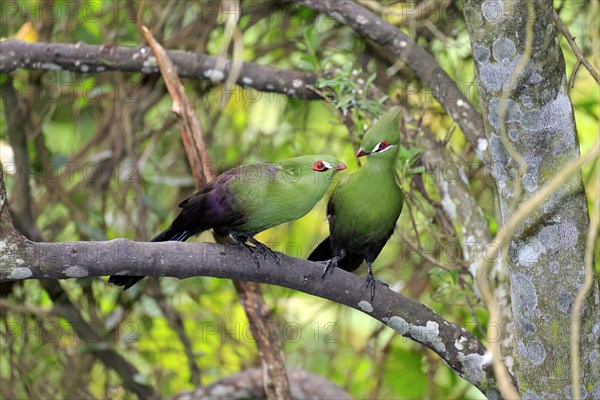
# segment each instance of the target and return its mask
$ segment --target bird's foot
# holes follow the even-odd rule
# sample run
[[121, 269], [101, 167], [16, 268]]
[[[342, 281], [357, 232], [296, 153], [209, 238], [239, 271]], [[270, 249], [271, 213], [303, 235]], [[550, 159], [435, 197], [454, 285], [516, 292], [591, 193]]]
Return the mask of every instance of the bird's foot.
[[234, 241], [236, 243], [232, 245], [239, 246], [243, 246], [250, 254], [253, 258], [256, 264], [257, 268], [260, 268], [260, 262], [256, 253], [256, 251], [258, 251], [257, 247], [252, 246], [248, 243], [250, 240], [250, 238], [243, 237], [235, 235], [232, 234], [231, 237]]
[[280, 265], [281, 260], [280, 259], [276, 252], [264, 244], [260, 242], [252, 237], [248, 237], [248, 242], [254, 245], [254, 247], [263, 257], [265, 259], [267, 258], [267, 254], [270, 254], [275, 260], [278, 265]]
[[386, 287], [390, 286], [386, 283], [375, 278], [371, 268], [369, 268], [369, 269], [366, 280], [366, 288], [370, 288], [370, 292], [371, 296], [370, 298], [372, 302], [373, 301], [375, 292], [375, 288], [377, 283]]
[[323, 270], [322, 278], [324, 278], [328, 273], [332, 274], [340, 259], [341, 258], [336, 256], [329, 260], [319, 261], [317, 262], [325, 265], [324, 272]]
[[254, 260], [256, 264], [257, 268], [260, 268], [260, 262], [256, 252], [257, 251], [255, 247], [248, 244], [249, 243], [244, 242], [243, 244], [244, 246], [248, 251], [254, 259]]

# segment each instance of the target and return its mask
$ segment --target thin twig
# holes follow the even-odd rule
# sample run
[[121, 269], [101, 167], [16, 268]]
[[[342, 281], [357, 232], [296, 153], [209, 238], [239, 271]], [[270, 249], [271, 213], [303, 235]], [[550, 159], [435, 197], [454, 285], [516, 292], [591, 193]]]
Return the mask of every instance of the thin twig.
[[471, 301], [467, 292], [466, 291], [466, 286], [467, 282], [465, 282], [464, 278], [459, 273], [458, 278], [458, 282], [462, 290], [465, 291], [465, 300], [467, 304], [473, 320], [476, 324], [479, 332], [482, 337], [485, 337], [485, 331], [478, 318], [475, 312], [474, 307]]
[[183, 346], [184, 352], [188, 360], [188, 365], [190, 372], [190, 382], [195, 386], [201, 385], [201, 372], [199, 367], [193, 350], [193, 346], [191, 341], [185, 330], [184, 320], [181, 315], [173, 306], [172, 302], [168, 301], [157, 279], [150, 279], [151, 283], [149, 287], [152, 297], [154, 297], [162, 313], [172, 328], [177, 334]]
[[16, 304], [0, 297], [0, 308], [4, 308], [18, 313], [25, 314], [31, 314], [43, 317], [53, 314], [55, 314], [55, 310], [53, 308], [41, 307], [23, 304]]
[[[594, 246], [598, 232], [598, 227], [600, 219], [600, 199], [596, 198], [590, 226], [588, 233], [586, 247], [585, 260], [586, 276], [583, 284], [574, 300], [571, 316], [571, 368], [573, 395], [573, 399], [577, 400], [581, 399], [581, 390], [580, 383], [581, 379], [580, 370], [580, 337], [581, 311], [583, 307], [583, 303], [594, 283], [594, 269], [593, 265], [594, 255]], [[600, 193], [600, 181], [596, 181], [597, 185], [596, 194]]]
[[192, 106], [187, 98], [184, 88], [177, 74], [175, 67], [164, 49], [154, 38], [149, 29], [145, 26], [141, 26], [140, 31], [147, 41], [155, 56], [169, 93], [173, 100], [172, 111], [176, 114], [187, 157], [196, 182], [197, 187], [201, 187], [214, 176], [213, 165], [202, 161], [208, 159], [206, 145], [203, 138], [199, 121]]
[[[406, 201], [406, 206], [411, 222], [417, 241], [418, 250], [419, 254], [423, 253], [422, 247], [420, 239], [420, 236], [416, 223], [412, 210], [411, 202], [410, 201]], [[406, 200], [411, 199], [413, 198], [408, 196]], [[403, 239], [404, 237], [404, 232], [403, 234]]]
[[[396, 336], [394, 335], [388, 338], [388, 340], [374, 360], [375, 366], [375, 370], [374, 375], [375, 381], [370, 393], [368, 397], [370, 399], [377, 399], [381, 397], [380, 393], [383, 380], [386, 370], [385, 371], [386, 364], [391, 354], [392, 347], [392, 343]], [[423, 351], [427, 351], [424, 348]]]
[[423, 251], [421, 247], [417, 247], [414, 243], [411, 242], [409, 237], [405, 233], [402, 229], [396, 228], [396, 232], [399, 232], [404, 242], [415, 251], [424, 259], [431, 264], [445, 270], [451, 271], [455, 269], [438, 261], [425, 252]]
[[575, 64], [571, 73], [570, 78], [569, 76], [568, 87], [569, 89], [573, 89], [575, 82], [575, 80], [576, 74], [580, 66], [582, 65], [580, 60], [578, 59]]
[[571, 48], [576, 56], [578, 61], [586, 67], [592, 76], [599, 85], [600, 83], [600, 76], [598, 72], [587, 60], [583, 55], [581, 51], [575, 41], [575, 38], [572, 36], [562, 20], [556, 11], [554, 9], [553, 14], [554, 20], [557, 27], [561, 32], [569, 44]]

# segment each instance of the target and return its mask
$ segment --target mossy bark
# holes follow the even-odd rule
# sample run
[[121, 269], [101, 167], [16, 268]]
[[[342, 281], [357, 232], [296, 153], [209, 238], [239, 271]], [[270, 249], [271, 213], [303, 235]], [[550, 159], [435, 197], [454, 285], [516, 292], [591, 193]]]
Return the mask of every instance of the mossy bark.
[[[532, 11], [528, 0], [463, 0], [463, 6], [474, 58], [482, 112], [493, 162], [492, 169], [497, 186], [503, 221], [507, 220], [519, 206], [533, 196], [566, 165], [580, 155], [572, 104], [566, 86], [565, 64], [552, 19], [552, 1], [534, 0]], [[584, 281], [585, 271], [584, 259], [589, 223], [589, 218], [581, 175], [577, 174], [565, 182], [563, 186], [530, 215], [516, 233], [509, 245], [507, 259], [515, 324], [515, 344], [514, 349], [515, 371], [522, 398], [570, 398], [571, 391], [570, 325], [573, 302]], [[581, 318], [580, 353], [582, 398], [600, 399], [600, 313], [598, 284], [594, 276], [594, 284], [585, 301]], [[527, 21], [534, 21], [530, 37], [532, 50], [526, 64]], [[526, 168], [519, 173], [519, 159], [524, 162]], [[503, 90], [507, 84], [512, 84], [509, 90]]]

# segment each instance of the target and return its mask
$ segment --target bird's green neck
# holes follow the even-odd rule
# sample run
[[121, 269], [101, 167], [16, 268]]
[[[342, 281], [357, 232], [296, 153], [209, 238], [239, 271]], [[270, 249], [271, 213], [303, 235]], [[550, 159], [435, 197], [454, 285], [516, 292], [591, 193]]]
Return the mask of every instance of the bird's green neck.
[[395, 164], [400, 150], [396, 147], [383, 154], [372, 154], [366, 157], [365, 164], [359, 169], [366, 169], [369, 171], [385, 172], [389, 172], [393, 174], [395, 168]]

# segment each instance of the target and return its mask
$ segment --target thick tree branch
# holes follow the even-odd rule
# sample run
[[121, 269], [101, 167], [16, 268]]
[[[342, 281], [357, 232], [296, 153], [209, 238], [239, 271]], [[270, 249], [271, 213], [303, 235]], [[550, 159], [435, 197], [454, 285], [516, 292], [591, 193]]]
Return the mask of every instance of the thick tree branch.
[[[34, 70], [63, 70], [81, 73], [99, 73], [109, 71], [136, 72], [146, 74], [160, 74], [156, 59], [148, 47], [126, 47], [110, 45], [97, 46], [82, 43], [72, 44], [46, 43], [28, 43], [14, 39], [0, 42], [0, 72], [7, 72], [18, 68]], [[261, 91], [279, 93], [305, 100], [316, 100], [321, 98], [307, 87], [316, 81], [317, 76], [309, 73], [279, 69], [247, 62], [243, 62], [236, 83], [241, 86], [254, 88]], [[225, 83], [233, 61], [196, 53], [172, 50], [166, 52], [174, 64], [180, 77], [208, 80], [216, 84]]]
[[[370, 291], [364, 287], [364, 278], [338, 269], [325, 279], [321, 279], [322, 265], [280, 254], [281, 264], [269, 256], [262, 261], [259, 269], [251, 255], [241, 247], [204, 243], [188, 243], [168, 242], [160, 243], [134, 242], [122, 239], [105, 242], [35, 243], [23, 240], [17, 243], [4, 242], [0, 254], [0, 282], [27, 279], [59, 279], [120, 274], [178, 277], [207, 276], [274, 284], [322, 297], [359, 310], [386, 324], [402, 335], [426, 346], [438, 354], [454, 370], [489, 396], [498, 395], [496, 384], [486, 355], [486, 349], [474, 335], [457, 325], [449, 322], [425, 306], [384, 287], [379, 287], [374, 301], [369, 302]], [[0, 229], [0, 237], [4, 237], [4, 229]]]
[[471, 145], [477, 152], [480, 159], [487, 160], [487, 153], [480, 151], [479, 141], [486, 139], [482, 117], [464, 94], [460, 91], [460, 85], [451, 78], [441, 67], [434, 57], [411, 38], [364, 7], [349, 0], [339, 0], [335, 1], [323, 0], [293, 0], [294, 2], [324, 13], [355, 30], [358, 34], [375, 42], [390, 52], [414, 72], [431, 91], [433, 95], [460, 127]]
[[[446, 74], [431, 54], [416, 44], [413, 39], [364, 8], [351, 2], [339, 1], [313, 7], [334, 16], [358, 11], [372, 19], [365, 26], [350, 18], [348, 24], [360, 34], [378, 43], [405, 62], [430, 89], [436, 98], [460, 126], [470, 143], [477, 151], [480, 159], [485, 160], [486, 154], [480, 151], [480, 139], [484, 138], [482, 117], [459, 90], [459, 85]], [[0, 42], [0, 72], [7, 72], [18, 68], [34, 70], [63, 70], [81, 73], [100, 73], [108, 71], [136, 72], [146, 74], [160, 74], [156, 59], [147, 47], [126, 47], [110, 45], [65, 44], [55, 43], [28, 43], [14, 39]], [[320, 100], [319, 95], [309, 88], [318, 78], [316, 74], [279, 69], [248, 62], [243, 62], [236, 84], [267, 92], [279, 93], [305, 100]], [[180, 77], [208, 80], [214, 83], [225, 83], [233, 62], [228, 59], [221, 59], [203, 54], [172, 50], [166, 52], [173, 62]], [[308, 6], [311, 1], [298, 0]], [[367, 30], [372, 25], [378, 29]]]

